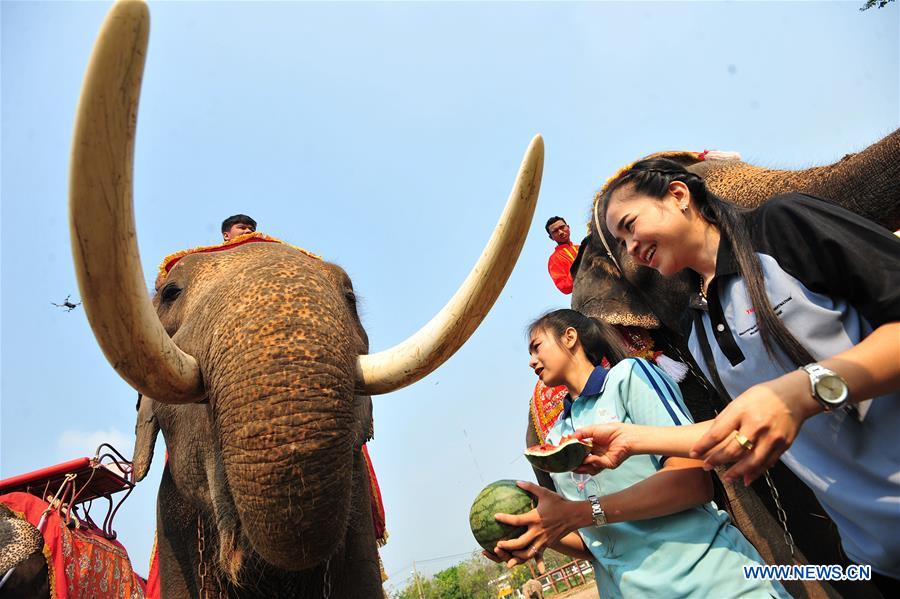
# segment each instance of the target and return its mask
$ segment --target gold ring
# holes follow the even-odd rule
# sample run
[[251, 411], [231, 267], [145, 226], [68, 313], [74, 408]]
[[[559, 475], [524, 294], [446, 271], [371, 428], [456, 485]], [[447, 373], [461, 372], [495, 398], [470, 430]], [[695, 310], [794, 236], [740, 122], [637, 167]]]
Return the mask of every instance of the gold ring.
[[752, 451], [754, 446], [753, 442], [750, 441], [747, 437], [742, 434], [736, 429], [734, 432], [734, 438], [738, 443], [741, 447], [748, 451]]

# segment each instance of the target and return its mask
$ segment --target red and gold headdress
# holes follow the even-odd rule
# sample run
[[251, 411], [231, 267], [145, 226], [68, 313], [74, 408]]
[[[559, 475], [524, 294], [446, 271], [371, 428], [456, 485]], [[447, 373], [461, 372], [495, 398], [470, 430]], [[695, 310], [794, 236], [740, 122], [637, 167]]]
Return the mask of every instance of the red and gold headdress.
[[188, 255], [199, 253], [209, 253], [227, 250], [250, 243], [258, 242], [279, 243], [287, 245], [294, 248], [308, 256], [315, 259], [321, 260], [321, 257], [304, 249], [292, 245], [270, 236], [257, 232], [251, 232], [236, 237], [221, 244], [208, 246], [202, 246], [179, 251], [169, 255], [162, 261], [158, 270], [158, 277], [165, 277], [179, 260]]

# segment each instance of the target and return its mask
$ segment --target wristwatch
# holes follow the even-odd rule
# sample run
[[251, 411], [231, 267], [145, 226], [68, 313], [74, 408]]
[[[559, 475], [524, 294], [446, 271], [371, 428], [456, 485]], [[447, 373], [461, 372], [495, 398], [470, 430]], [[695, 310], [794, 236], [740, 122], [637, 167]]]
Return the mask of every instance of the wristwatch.
[[600, 504], [599, 498], [595, 495], [592, 495], [587, 498], [591, 505], [592, 514], [595, 526], [601, 527], [607, 525], [607, 517]]
[[811, 389], [811, 396], [827, 411], [835, 411], [845, 406], [848, 401], [849, 390], [846, 381], [837, 373], [816, 363], [811, 363], [800, 368], [809, 374]]

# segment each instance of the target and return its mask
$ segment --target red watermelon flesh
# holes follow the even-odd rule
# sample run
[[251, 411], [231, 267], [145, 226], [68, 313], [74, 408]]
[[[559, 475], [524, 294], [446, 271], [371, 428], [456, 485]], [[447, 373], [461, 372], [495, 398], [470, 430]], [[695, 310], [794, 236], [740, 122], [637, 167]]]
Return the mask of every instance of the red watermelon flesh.
[[560, 441], [559, 445], [547, 444], [536, 445], [528, 448], [524, 451], [525, 456], [534, 467], [547, 472], [558, 473], [571, 471], [580, 466], [590, 452], [591, 446], [590, 441], [580, 440], [572, 436], [565, 436]]

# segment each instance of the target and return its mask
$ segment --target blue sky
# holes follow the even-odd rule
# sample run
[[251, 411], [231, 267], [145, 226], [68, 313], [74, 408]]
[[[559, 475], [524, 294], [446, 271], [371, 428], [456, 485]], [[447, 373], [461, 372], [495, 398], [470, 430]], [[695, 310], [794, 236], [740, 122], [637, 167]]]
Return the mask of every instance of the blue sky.
[[[259, 221], [261, 230], [341, 264], [354, 280], [373, 350], [385, 349], [418, 329], [449, 299], [480, 253], [507, 197], [523, 152], [534, 133], [545, 137], [546, 157], [540, 202], [523, 254], [498, 303], [468, 344], [441, 369], [410, 388], [375, 399], [376, 440], [369, 445], [384, 495], [391, 538], [381, 554], [393, 585], [401, 583], [412, 563], [476, 549], [467, 521], [470, 502], [484, 485], [499, 478], [530, 478], [521, 446], [533, 376], [528, 369], [523, 327], [543, 310], [568, 305], [545, 272], [552, 245], [542, 229], [548, 215], [565, 215], [580, 238], [595, 189], [621, 164], [662, 149], [734, 149], [756, 164], [789, 169], [828, 163], [877, 140], [900, 125], [897, 6], [860, 13], [861, 1], [830, 3], [310, 3], [152, 2], [150, 43], [138, 122], [135, 175], [136, 218], [147, 286], [161, 257], [176, 250], [219, 241], [218, 224], [229, 214], [246, 211]], [[99, 440], [109, 440], [129, 456], [132, 450], [135, 394], [111, 369], [94, 342], [81, 308], [67, 314], [49, 304], [79, 295], [71, 262], [66, 211], [68, 164], [75, 107], [88, 56], [108, 2], [0, 2], [2, 29], [2, 176], [0, 324], [0, 476], [6, 477], [92, 452]], [[146, 574], [154, 525], [154, 507], [160, 460], [120, 513], [117, 527], [139, 573]], [[444, 558], [420, 566], [427, 573], [454, 563]]]

